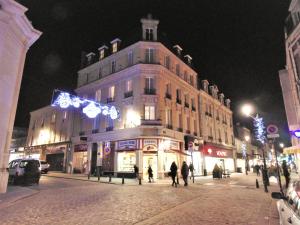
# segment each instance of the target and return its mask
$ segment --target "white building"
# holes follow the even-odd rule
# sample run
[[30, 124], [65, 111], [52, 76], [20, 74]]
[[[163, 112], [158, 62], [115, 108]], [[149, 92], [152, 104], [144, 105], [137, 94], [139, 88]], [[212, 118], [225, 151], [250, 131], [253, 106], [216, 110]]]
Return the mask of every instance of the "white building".
[[289, 11], [289, 15], [286, 20], [285, 31], [286, 64], [286, 68], [279, 71], [279, 75], [283, 94], [285, 109], [289, 127], [292, 146], [284, 149], [284, 154], [294, 154], [297, 159], [298, 169], [300, 165], [300, 140], [295, 135], [295, 131], [300, 131], [300, 24], [300, 0], [292, 0], [290, 4]]
[[30, 46], [38, 39], [41, 34], [42, 33], [33, 28], [30, 22], [24, 14], [28, 9], [13, 0], [0, 0], [0, 102], [1, 106], [0, 111], [0, 126], [1, 130], [0, 135], [0, 192], [6, 192], [8, 176], [8, 172], [6, 170], [9, 158], [9, 147], [10, 145], [19, 93], [22, 77], [24, 64], [27, 52]]
[[[174, 160], [180, 169], [183, 161], [193, 162], [197, 175], [202, 175], [205, 168], [210, 174], [215, 163], [227, 162], [225, 167], [233, 171], [233, 144], [232, 113], [230, 109], [230, 99], [224, 100], [224, 94], [215, 96], [215, 92], [200, 90], [198, 86], [198, 75], [192, 66], [192, 57], [187, 54], [183, 54], [183, 49], [178, 45], [166, 46], [160, 41], [157, 29], [159, 21], [149, 17], [141, 20], [142, 25], [141, 36], [137, 42], [125, 45], [119, 37], [111, 41], [109, 45], [104, 45], [99, 48], [99, 54], [87, 53], [83, 68], [78, 71], [78, 78], [77, 87], [75, 91], [79, 97], [115, 107], [121, 111], [119, 120], [113, 120], [100, 114], [92, 120], [82, 112], [82, 108], [68, 110], [71, 116], [68, 120], [73, 125], [69, 126], [72, 131], [70, 140], [71, 146], [70, 155], [65, 158], [64, 164], [67, 171], [86, 173], [94, 173], [98, 165], [104, 173], [112, 173], [117, 176], [126, 175], [131, 177], [134, 165], [138, 165], [141, 177], [146, 177], [148, 166], [151, 165], [154, 173], [154, 178], [163, 178], [170, 170], [171, 164]], [[206, 127], [209, 124], [213, 130], [218, 127], [221, 136], [209, 138], [210, 134]], [[38, 118], [42, 119], [45, 114], [50, 115], [51, 107], [47, 107], [45, 113], [37, 112], [35, 120], [32, 113], [31, 124]], [[28, 135], [28, 149], [36, 145], [37, 136]], [[214, 110], [211, 116], [205, 115], [206, 107]], [[217, 117], [217, 111], [222, 118], [222, 122], [213, 122]], [[209, 145], [211, 150], [206, 155], [201, 152]], [[46, 146], [58, 142], [51, 140]], [[41, 127], [39, 127], [35, 135], [39, 135]]]

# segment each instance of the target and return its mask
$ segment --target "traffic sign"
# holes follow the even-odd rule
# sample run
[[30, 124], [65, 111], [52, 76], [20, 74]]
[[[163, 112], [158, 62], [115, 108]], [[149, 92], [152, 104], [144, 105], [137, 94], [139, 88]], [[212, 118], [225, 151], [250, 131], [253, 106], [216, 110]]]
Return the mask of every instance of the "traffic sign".
[[277, 134], [278, 132], [278, 127], [276, 125], [272, 124], [271, 124], [267, 126], [267, 133], [270, 134]]

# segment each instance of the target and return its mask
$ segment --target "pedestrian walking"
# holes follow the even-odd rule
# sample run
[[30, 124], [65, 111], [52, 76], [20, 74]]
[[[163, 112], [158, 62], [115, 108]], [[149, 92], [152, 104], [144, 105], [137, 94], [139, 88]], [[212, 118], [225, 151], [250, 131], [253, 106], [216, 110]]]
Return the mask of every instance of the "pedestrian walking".
[[151, 179], [153, 183], [154, 182], [153, 177], [153, 171], [151, 167], [151, 165], [149, 165], [148, 170], [148, 175], [149, 183], [151, 183]]
[[177, 183], [175, 181], [175, 176], [176, 178], [178, 168], [175, 162], [176, 161], [173, 161], [170, 168], [170, 175], [172, 178], [172, 185], [173, 187], [175, 183], [175, 187], [177, 187]]
[[222, 178], [223, 174], [223, 170], [222, 166], [219, 167], [219, 171], [220, 173], [219, 178]]
[[286, 165], [286, 160], [283, 160], [282, 166], [283, 174], [285, 178], [286, 184], [286, 188], [288, 188], [288, 186], [290, 179], [290, 174], [288, 170], [287, 163]]
[[189, 167], [190, 175], [191, 173], [190, 178], [190, 180], [193, 176], [194, 178], [194, 167], [192, 163], [190, 163]]
[[134, 172], [137, 180], [139, 177], [139, 169], [135, 164], [134, 167]]
[[260, 176], [260, 167], [257, 163], [255, 166], [255, 168], [257, 176]]
[[188, 186], [188, 178], [187, 180], [189, 173], [189, 168], [185, 161], [184, 160], [181, 168], [181, 174], [183, 178], [184, 182], [184, 186]]

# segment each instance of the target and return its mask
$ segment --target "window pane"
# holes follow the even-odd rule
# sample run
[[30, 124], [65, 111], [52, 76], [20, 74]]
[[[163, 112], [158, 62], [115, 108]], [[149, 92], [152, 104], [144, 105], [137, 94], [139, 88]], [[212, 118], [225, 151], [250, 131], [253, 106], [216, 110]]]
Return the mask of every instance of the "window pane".
[[150, 106], [150, 120], [155, 120], [155, 107], [154, 106]]

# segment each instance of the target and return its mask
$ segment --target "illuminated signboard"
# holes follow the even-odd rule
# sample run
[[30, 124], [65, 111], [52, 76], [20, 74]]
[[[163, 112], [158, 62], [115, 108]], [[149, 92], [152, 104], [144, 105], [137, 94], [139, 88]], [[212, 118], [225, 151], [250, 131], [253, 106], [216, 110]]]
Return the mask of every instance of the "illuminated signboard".
[[77, 108], [82, 107], [82, 112], [88, 116], [90, 118], [94, 118], [99, 114], [101, 114], [105, 116], [109, 116], [113, 120], [118, 119], [120, 116], [119, 110], [117, 110], [115, 106], [106, 105], [101, 103], [96, 102], [88, 99], [81, 98], [77, 96], [69, 94], [69, 93], [58, 90], [54, 90], [54, 91], [51, 104], [53, 106], [58, 106], [61, 108], [65, 109], [72, 106], [73, 107]]

